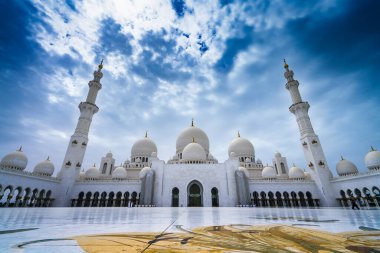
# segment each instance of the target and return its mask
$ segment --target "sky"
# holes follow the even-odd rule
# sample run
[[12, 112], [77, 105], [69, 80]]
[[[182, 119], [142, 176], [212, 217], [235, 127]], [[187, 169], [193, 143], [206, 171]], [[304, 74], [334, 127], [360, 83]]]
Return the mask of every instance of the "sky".
[[309, 113], [315, 131], [319, 136], [330, 168], [335, 175], [335, 166], [341, 156], [355, 163], [361, 172], [365, 172], [364, 157], [372, 145], [380, 150], [380, 49], [380, 1], [361, 0], [281, 1], [235, 1], [231, 0], [209, 1], [180, 0], [132, 1], [72, 1], [17, 1], [5, 0], [0, 2], [0, 157], [15, 150], [21, 145], [29, 160], [27, 170], [32, 171], [35, 165], [49, 156], [59, 172], [70, 137], [73, 133], [79, 116], [78, 104], [86, 99], [89, 83], [100, 61], [104, 58], [102, 86], [96, 102], [100, 110], [93, 118], [83, 168], [87, 169], [94, 163], [99, 165], [101, 157], [111, 150], [118, 165], [130, 157], [131, 147], [136, 140], [144, 137], [145, 130], [158, 147], [158, 157], [166, 161], [174, 155], [176, 139], [182, 130], [189, 126], [193, 117], [196, 125], [207, 133], [210, 141], [210, 151], [221, 163], [228, 159], [228, 146], [238, 132], [254, 144], [256, 157], [270, 164], [275, 152], [279, 151], [286, 157], [290, 167], [293, 163], [302, 168], [306, 168], [297, 124], [294, 116], [288, 110], [292, 100], [285, 86], [283, 63], [285, 57], [300, 84], [299, 88], [303, 99], [311, 105]]

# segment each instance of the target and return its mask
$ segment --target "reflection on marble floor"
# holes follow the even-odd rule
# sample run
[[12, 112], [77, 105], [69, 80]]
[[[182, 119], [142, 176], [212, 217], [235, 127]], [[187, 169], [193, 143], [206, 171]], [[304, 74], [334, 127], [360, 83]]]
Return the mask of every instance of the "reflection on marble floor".
[[[118, 252], [128, 245], [128, 252], [140, 252], [146, 248], [146, 252], [156, 252], [160, 250], [167, 252], [167, 246], [174, 252], [200, 252], [201, 250], [219, 252], [229, 251], [286, 252], [314, 252], [318, 249], [322, 252], [374, 252], [380, 252], [380, 210], [364, 210], [356, 211], [344, 209], [294, 209], [278, 208], [274, 209], [262, 208], [80, 208], [69, 208], [31, 209], [23, 208], [21, 209], [0, 209], [0, 252], [39, 252], [43, 251], [66, 252], [102, 252], [107, 251], [98, 247], [98, 251], [94, 250], [99, 243], [105, 247], [112, 247], [112, 251]], [[112, 237], [112, 245], [109, 244]], [[114, 245], [120, 245], [119, 249]], [[282, 250], [284, 246], [287, 251]]]

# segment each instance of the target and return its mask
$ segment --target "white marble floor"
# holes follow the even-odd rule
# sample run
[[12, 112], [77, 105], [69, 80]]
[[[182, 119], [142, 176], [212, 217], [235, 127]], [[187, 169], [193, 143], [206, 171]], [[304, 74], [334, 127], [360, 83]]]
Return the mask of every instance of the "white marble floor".
[[281, 224], [287, 224], [295, 226], [302, 226], [332, 232], [356, 231], [362, 229], [380, 229], [380, 210], [357, 210], [328, 208], [324, 209], [297, 209], [275, 208], [8, 208], [0, 209], [0, 252], [84, 252], [73, 240], [59, 240], [69, 238], [73, 236], [105, 233], [126, 232], [153, 232], [174, 231], [178, 232], [177, 225], [182, 225], [183, 228], [189, 229], [200, 226], [241, 224], [250, 225]]

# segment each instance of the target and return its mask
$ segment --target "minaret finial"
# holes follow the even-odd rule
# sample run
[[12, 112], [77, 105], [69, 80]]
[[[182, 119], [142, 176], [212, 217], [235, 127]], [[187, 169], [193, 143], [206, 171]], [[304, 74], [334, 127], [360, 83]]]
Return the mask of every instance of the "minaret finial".
[[104, 60], [103, 58], [98, 66], [98, 70], [100, 71], [103, 67], [103, 60]]
[[22, 153], [22, 144], [17, 151], [21, 151]]
[[148, 131], [146, 130], [145, 134], [145, 138], [149, 137], [148, 136]]
[[191, 126], [193, 127], [194, 125], [194, 118], [192, 118]]
[[289, 66], [286, 61], [287, 60], [283, 59], [284, 63], [284, 67], [288, 72], [289, 68], [288, 70]]
[[371, 147], [371, 151], [376, 151], [376, 150], [372, 145]]
[[237, 135], [237, 137], [240, 138], [240, 132], [238, 130]]

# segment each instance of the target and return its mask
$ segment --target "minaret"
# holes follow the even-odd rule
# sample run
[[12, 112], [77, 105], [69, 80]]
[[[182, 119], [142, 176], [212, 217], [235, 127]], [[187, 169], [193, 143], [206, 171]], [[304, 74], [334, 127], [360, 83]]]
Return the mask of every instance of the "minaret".
[[301, 137], [300, 139], [306, 161], [307, 161], [309, 171], [311, 176], [317, 185], [320, 192], [321, 200], [323, 206], [337, 206], [337, 201], [335, 200], [333, 190], [331, 186], [330, 181], [332, 174], [328, 166], [320, 141], [313, 128], [308, 113], [310, 107], [309, 103], [302, 100], [298, 87], [299, 85], [299, 81], [293, 79], [294, 72], [288, 68], [289, 66], [284, 59], [284, 65], [285, 71], [284, 75], [287, 80], [286, 89], [289, 90], [293, 104], [289, 108], [290, 112], [294, 114], [298, 125]]
[[98, 70], [93, 72], [94, 79], [89, 82], [89, 91], [85, 102], [81, 102], [79, 105], [80, 114], [74, 134], [71, 136], [59, 176], [60, 176], [62, 189], [54, 204], [58, 206], [67, 206], [69, 205], [71, 189], [75, 181], [79, 176], [80, 170], [84, 157], [88, 142], [88, 135], [93, 115], [98, 112], [99, 108], [95, 103], [98, 91], [103, 87], [99, 80], [103, 77], [103, 73], [101, 71], [103, 67], [103, 59], [98, 66]]

